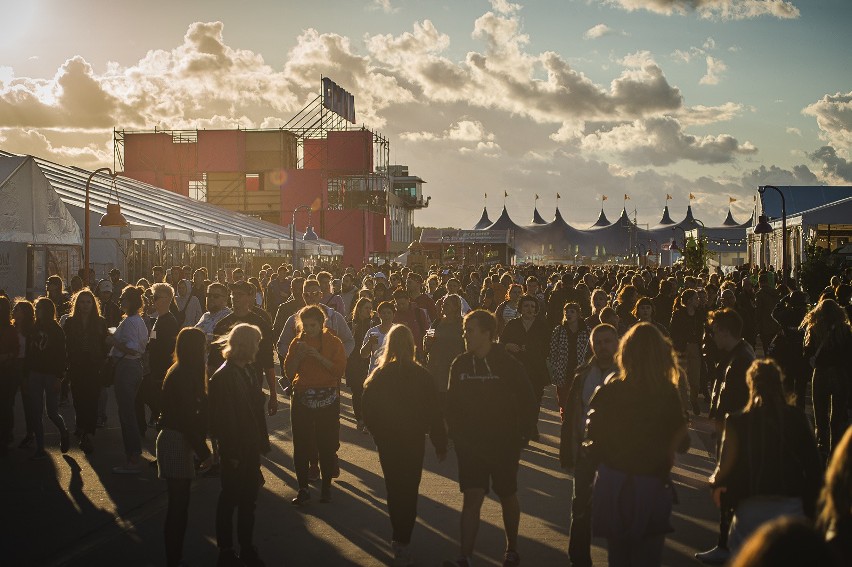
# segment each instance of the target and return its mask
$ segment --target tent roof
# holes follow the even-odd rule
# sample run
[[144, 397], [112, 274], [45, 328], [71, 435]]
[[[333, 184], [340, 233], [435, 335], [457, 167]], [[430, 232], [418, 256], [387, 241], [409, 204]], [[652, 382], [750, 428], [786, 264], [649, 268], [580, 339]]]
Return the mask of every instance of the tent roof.
[[480, 220], [476, 224], [473, 228], [475, 230], [481, 230], [486, 228], [492, 224], [492, 222], [488, 216], [487, 207], [484, 207]]
[[544, 225], [548, 223], [542, 218], [537, 209], [535, 206], [533, 214], [532, 223], [534, 225]]
[[608, 220], [606, 216], [603, 208], [601, 208], [600, 214], [596, 222], [590, 226], [595, 227], [600, 227], [607, 226], [611, 224], [609, 220]]
[[668, 205], [665, 205], [662, 217], [657, 226], [669, 226], [675, 224], [671, 217]]
[[504, 204], [500, 217], [492, 224], [485, 229], [488, 230], [499, 230], [520, 229], [519, 225], [518, 225], [512, 221]]
[[[786, 207], [786, 212], [788, 217], [802, 212], [811, 210], [852, 196], [852, 186], [778, 186], [784, 196]], [[759, 214], [763, 214], [773, 218], [780, 218], [782, 210], [781, 197], [773, 190], [768, 188], [764, 195], [758, 199], [760, 210]]]
[[[233, 242], [233, 237], [242, 239], [244, 247], [260, 250], [270, 248], [261, 248], [260, 238], [276, 239], [281, 250], [292, 249], [289, 232], [287, 228], [200, 201], [126, 177], [117, 177], [115, 182], [122, 213], [129, 222], [131, 231], [138, 227], [158, 227], [182, 240], [194, 241], [192, 236], [195, 232], [204, 233], [208, 242], [211, 232], [219, 235], [229, 242]], [[80, 168], [61, 165], [34, 156], [35, 162], [66, 206], [80, 209], [84, 208], [86, 182], [91, 172]], [[90, 184], [90, 210], [92, 214], [105, 214], [107, 204], [115, 201], [110, 178], [106, 175], [95, 175]], [[319, 249], [325, 254], [341, 255], [344, 247], [329, 241], [320, 240], [307, 243], [297, 236], [297, 246], [301, 249]], [[0, 163], [21, 157], [0, 150]]]

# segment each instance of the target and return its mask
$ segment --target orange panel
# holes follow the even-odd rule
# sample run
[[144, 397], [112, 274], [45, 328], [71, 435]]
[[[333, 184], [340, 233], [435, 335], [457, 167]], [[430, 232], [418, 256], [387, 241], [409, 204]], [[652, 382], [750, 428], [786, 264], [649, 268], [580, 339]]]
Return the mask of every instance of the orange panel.
[[245, 131], [239, 130], [204, 130], [198, 132], [198, 170], [205, 172], [245, 172]]

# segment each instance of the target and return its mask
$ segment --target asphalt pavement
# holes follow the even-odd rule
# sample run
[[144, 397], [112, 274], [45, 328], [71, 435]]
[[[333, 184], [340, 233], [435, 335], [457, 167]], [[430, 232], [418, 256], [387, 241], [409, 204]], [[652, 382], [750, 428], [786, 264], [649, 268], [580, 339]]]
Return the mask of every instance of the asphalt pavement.
[[[66, 455], [59, 453], [59, 434], [45, 417], [46, 441], [50, 459], [30, 462], [31, 451], [12, 449], [10, 457], [0, 461], [0, 499], [5, 520], [0, 531], [0, 565], [12, 567], [41, 566], [57, 567], [160, 566], [165, 564], [162, 529], [166, 508], [165, 481], [159, 480], [153, 466], [134, 476], [112, 475], [111, 467], [122, 462], [123, 454], [114, 397], [110, 396], [107, 428], [99, 430], [95, 438], [96, 452], [87, 458], [74, 444]], [[341, 416], [340, 478], [335, 481], [332, 503], [320, 504], [316, 489], [312, 503], [298, 510], [289, 503], [296, 491], [288, 401], [280, 397], [279, 414], [268, 419], [274, 450], [263, 459], [264, 484], [257, 505], [256, 543], [268, 566], [362, 566], [387, 565], [391, 561], [390, 532], [382, 473], [371, 437], [356, 430], [348, 392], [344, 392]], [[523, 452], [519, 476], [519, 496], [522, 510], [519, 551], [525, 566], [566, 566], [572, 480], [558, 465], [559, 418], [552, 390], [547, 389], [540, 421], [541, 439]], [[667, 538], [663, 561], [666, 566], [698, 565], [692, 555], [715, 544], [718, 517], [705, 483], [712, 468], [710, 422], [697, 417], [690, 431], [692, 446], [688, 454], [679, 456], [673, 474], [680, 502], [673, 512], [674, 532]], [[458, 527], [462, 500], [457, 483], [457, 465], [453, 453], [440, 464], [428, 444], [412, 550], [417, 566], [436, 566], [458, 555]], [[215, 506], [219, 491], [219, 478], [199, 478], [193, 485], [184, 557], [191, 566], [214, 566], [217, 555], [214, 531]], [[505, 544], [499, 504], [491, 495], [484, 505], [473, 565], [500, 565]], [[592, 551], [595, 565], [607, 565], [604, 542], [596, 540]], [[16, 409], [16, 443], [25, 431], [19, 399]], [[144, 443], [146, 458], [153, 459], [154, 433], [150, 429]], [[60, 409], [70, 429], [74, 427], [73, 410], [70, 404]]]

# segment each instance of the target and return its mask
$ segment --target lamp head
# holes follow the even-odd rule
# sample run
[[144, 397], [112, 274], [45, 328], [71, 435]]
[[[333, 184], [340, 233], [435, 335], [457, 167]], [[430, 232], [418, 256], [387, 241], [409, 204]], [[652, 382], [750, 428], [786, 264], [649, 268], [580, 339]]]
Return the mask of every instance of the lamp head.
[[303, 240], [308, 241], [315, 241], [319, 239], [317, 235], [314, 231], [312, 227], [313, 226], [308, 226], [303, 236]]
[[105, 227], [124, 227], [129, 224], [125, 217], [122, 214], [120, 210], [120, 205], [117, 203], [112, 204], [107, 204], [107, 212], [101, 219], [98, 226]]
[[758, 224], [755, 226], [754, 231], [755, 234], [769, 234], [773, 232], [773, 228], [769, 223], [766, 215], [760, 215], [758, 220]]

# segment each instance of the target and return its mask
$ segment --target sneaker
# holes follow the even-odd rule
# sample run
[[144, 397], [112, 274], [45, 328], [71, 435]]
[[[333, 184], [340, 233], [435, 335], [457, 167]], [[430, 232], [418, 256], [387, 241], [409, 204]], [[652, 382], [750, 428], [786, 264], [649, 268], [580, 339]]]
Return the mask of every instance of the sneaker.
[[246, 564], [239, 558], [237, 556], [233, 549], [220, 549], [217, 562], [215, 567], [245, 567]]
[[316, 464], [312, 464], [309, 469], [308, 478], [308, 482], [318, 482], [321, 478], [321, 474], [319, 466]]
[[516, 567], [521, 564], [521, 560], [519, 555], [516, 551], [512, 550], [507, 550], [504, 554], [503, 567]]
[[726, 563], [730, 557], [730, 552], [727, 548], [716, 546], [710, 550], [703, 552], [696, 553], [695, 558], [701, 562], [708, 565], [722, 565]]
[[70, 436], [67, 429], [60, 433], [60, 448], [62, 453], [67, 453], [70, 447]]
[[259, 556], [256, 546], [253, 545], [245, 548], [241, 548], [239, 558], [246, 567], [265, 567], [265, 563]]
[[89, 455], [94, 452], [94, 446], [91, 437], [87, 434], [83, 433], [81, 437], [79, 443], [79, 448], [85, 453], [83, 454]]
[[34, 441], [34, 436], [32, 435], [28, 435], [19, 443], [18, 448], [21, 449], [27, 449], [31, 447]]
[[290, 502], [295, 506], [301, 506], [309, 502], [311, 498], [309, 489], [304, 488], [299, 490], [296, 496]]
[[140, 462], [136, 464], [132, 463], [128, 463], [119, 466], [113, 467], [112, 472], [115, 474], [133, 475], [138, 474], [143, 471], [143, 463]]
[[29, 459], [29, 460], [34, 461], [39, 461], [46, 460], [50, 457], [49, 456], [47, 452], [43, 450], [37, 450]]

